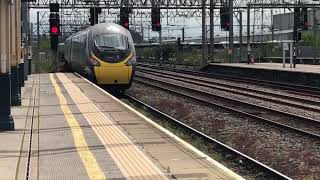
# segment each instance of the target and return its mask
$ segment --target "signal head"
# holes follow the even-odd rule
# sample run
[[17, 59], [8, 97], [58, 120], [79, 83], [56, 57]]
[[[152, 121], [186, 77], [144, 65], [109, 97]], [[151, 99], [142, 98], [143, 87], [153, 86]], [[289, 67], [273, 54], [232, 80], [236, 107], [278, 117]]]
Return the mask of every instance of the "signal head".
[[59, 34], [59, 28], [56, 26], [52, 26], [50, 30], [50, 33], [53, 34]]

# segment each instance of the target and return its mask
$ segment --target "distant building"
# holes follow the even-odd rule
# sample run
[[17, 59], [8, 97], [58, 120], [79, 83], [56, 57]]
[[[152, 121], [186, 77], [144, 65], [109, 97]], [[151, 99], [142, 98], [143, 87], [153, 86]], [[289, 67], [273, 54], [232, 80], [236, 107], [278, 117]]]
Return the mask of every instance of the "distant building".
[[[294, 17], [294, 13], [292, 12], [293, 13], [289, 13], [273, 15], [273, 22], [274, 30], [276, 31], [293, 30]], [[313, 30], [314, 14], [312, 9], [309, 9], [311, 10], [308, 10], [308, 23], [310, 31], [312, 28]], [[316, 29], [319, 29], [320, 19], [320, 10], [316, 10], [315, 18], [316, 22]]]

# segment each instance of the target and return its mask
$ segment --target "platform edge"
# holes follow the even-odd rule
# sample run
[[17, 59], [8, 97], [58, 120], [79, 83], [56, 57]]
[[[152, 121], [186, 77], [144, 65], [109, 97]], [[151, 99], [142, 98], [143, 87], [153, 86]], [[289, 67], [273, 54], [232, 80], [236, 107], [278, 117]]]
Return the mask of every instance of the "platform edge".
[[123, 106], [140, 117], [145, 121], [164, 133], [173, 138], [177, 141], [184, 145], [191, 150], [200, 156], [201, 156], [210, 162], [214, 165], [218, 167], [225, 172], [236, 179], [243, 180], [245, 179], [217, 161], [213, 159], [201, 151], [197, 149], [193, 146], [177, 136], [173, 134], [173, 133], [159, 125], [141, 113], [131, 107], [113, 96], [109, 93], [104, 90], [100, 87], [88, 80], [79, 74], [78, 73], [74, 73], [74, 74], [93, 86], [99, 90], [103, 93], [110, 97], [110, 98]]

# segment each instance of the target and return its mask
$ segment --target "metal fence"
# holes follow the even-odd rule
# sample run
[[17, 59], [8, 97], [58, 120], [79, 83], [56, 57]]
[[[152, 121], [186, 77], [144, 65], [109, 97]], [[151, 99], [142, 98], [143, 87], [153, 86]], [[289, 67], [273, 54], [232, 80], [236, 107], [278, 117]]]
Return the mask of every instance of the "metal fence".
[[[201, 56], [202, 50], [200, 45], [186, 44], [179, 46], [175, 44], [163, 44], [161, 45], [136, 46], [138, 61], [144, 62], [155, 63], [162, 63], [166, 64], [199, 66], [201, 62]], [[251, 44], [250, 60], [254, 60], [256, 62], [282, 62], [283, 52], [283, 43], [281, 42], [261, 43], [257, 42]], [[247, 62], [247, 47], [243, 46], [235, 46], [234, 57], [230, 59], [228, 52], [228, 44], [219, 44], [214, 49], [214, 57], [213, 59], [215, 63], [236, 63]], [[320, 47], [318, 47], [303, 45], [303, 43], [297, 43], [297, 57], [298, 63], [305, 64], [319, 64], [320, 51]], [[290, 51], [286, 52], [286, 57], [289, 58], [289, 52]], [[209, 63], [209, 57], [207, 57], [208, 61]]]
[[32, 59], [32, 73], [44, 73], [55, 72], [56, 68], [56, 58], [52, 52], [52, 51], [47, 50], [49, 51], [41, 51], [33, 53], [35, 54], [33, 61]]

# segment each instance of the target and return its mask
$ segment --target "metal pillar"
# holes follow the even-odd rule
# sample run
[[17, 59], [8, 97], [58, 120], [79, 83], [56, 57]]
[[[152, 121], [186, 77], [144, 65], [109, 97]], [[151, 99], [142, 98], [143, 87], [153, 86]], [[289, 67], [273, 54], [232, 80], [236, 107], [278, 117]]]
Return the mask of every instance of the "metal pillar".
[[247, 12], [247, 64], [251, 63], [250, 62], [251, 49], [250, 40], [250, 8], [248, 5]]
[[[32, 71], [32, 54], [33, 56], [32, 51], [32, 45], [33, 33], [32, 35], [33, 29], [33, 23], [32, 25], [29, 21], [29, 27], [31, 27], [27, 30], [29, 30], [28, 33], [28, 75], [31, 75]], [[29, 19], [30, 21], [30, 18]]]
[[9, 13], [10, 13], [9, 9], [10, 5], [7, 3], [10, 1], [4, 0], [0, 0], [0, 85], [1, 83], [0, 92], [0, 129], [3, 130], [14, 130], [14, 123], [11, 114], [11, 87], [10, 64], [10, 30], [9, 25], [8, 27], [9, 21]]
[[210, 61], [213, 62], [214, 62], [214, 1], [212, 0], [210, 0], [210, 42], [209, 53]]
[[21, 87], [25, 86], [24, 85], [24, 62], [22, 57], [21, 40], [21, 4], [21, 0], [16, 0], [15, 13], [16, 13], [15, 20], [16, 38], [16, 60], [19, 67], [19, 93], [21, 96]]
[[29, 17], [28, 6], [27, 2], [22, 2], [21, 5], [21, 20], [22, 26], [21, 30], [22, 36], [22, 41], [24, 44], [24, 46], [22, 56], [24, 64], [24, 78], [22, 79], [27, 80], [28, 78], [28, 66], [29, 64], [28, 59], [28, 55], [29, 37]]
[[260, 40], [259, 55], [259, 64], [261, 61], [261, 57], [263, 56], [262, 52], [262, 48], [263, 42], [262, 44], [263, 40], [263, 27], [264, 15], [264, 11], [262, 7], [261, 14], [261, 19], [260, 34]]
[[144, 36], [143, 23], [142, 15], [140, 16], [141, 20], [141, 30], [142, 42], [144, 40]]
[[296, 47], [296, 40], [294, 40], [293, 45], [293, 68], [296, 68], [296, 52], [297, 54], [296, 50], [297, 52]]
[[290, 44], [290, 68], [292, 68], [292, 66], [294, 59], [294, 42], [293, 42], [291, 43]]
[[39, 25], [40, 27], [39, 22], [40, 17], [39, 13], [40, 13], [38, 10], [37, 15], [37, 51], [36, 55], [37, 59], [36, 57], [38, 63], [37, 64], [35, 67], [35, 71], [36, 73], [40, 71], [39, 69], [40, 55], [40, 34]]
[[240, 52], [239, 57], [240, 55], [239, 59], [240, 57], [240, 63], [242, 59], [242, 49], [243, 41], [243, 37], [242, 32], [243, 34], [242, 30], [243, 32], [242, 16], [242, 11], [240, 11], [239, 14], [240, 18], [239, 16], [239, 22], [240, 20], [239, 25], [239, 39], [240, 37], [239, 42], [240, 48]]
[[182, 31], [182, 42], [186, 41], [185, 40], [185, 28], [183, 26]]
[[273, 13], [273, 9], [271, 9], [271, 24], [272, 22], [271, 26], [272, 36], [271, 37], [273, 43], [274, 40], [274, 24]]
[[[296, 14], [296, 12], [294, 12], [294, 17], [293, 38], [293, 68], [297, 67], [296, 66], [296, 45], [298, 41], [298, 36], [297, 38], [299, 31], [298, 33], [298, 28], [300, 21], [299, 23], [300, 16], [299, 18], [300, 14]], [[300, 0], [297, 1], [299, 2], [295, 1], [295, 7], [297, 7], [301, 6], [300, 1]]]
[[316, 33], [316, 22], [317, 24], [316, 19], [316, 10], [314, 6], [313, 9], [313, 64], [316, 64], [316, 49], [315, 45]]
[[293, 44], [292, 42], [293, 48], [292, 46], [293, 52], [293, 68], [297, 67], [296, 66], [296, 44], [297, 40], [298, 36], [297, 38], [298, 30], [298, 26], [297, 28], [298, 24], [296, 23], [298, 23], [296, 19], [297, 19], [296, 15], [297, 16], [294, 12], [294, 20], [293, 35]]
[[285, 66], [286, 60], [285, 62], [286, 58], [286, 49], [289, 49], [284, 47], [286, 46], [288, 46], [283, 43], [282, 45], [283, 55], [283, 68], [285, 68]]
[[206, 55], [207, 48], [206, 47], [206, 9], [205, 4], [206, 0], [202, 0], [202, 60], [200, 64], [200, 66], [203, 66], [207, 64]]
[[228, 17], [230, 17], [229, 22], [230, 22], [229, 29], [229, 53], [228, 51], [229, 57], [229, 63], [233, 62], [234, 56], [233, 58], [234, 53], [233, 38], [233, 0], [229, 0], [229, 12], [230, 16]]
[[[10, 44], [10, 56], [11, 62], [10, 60], [11, 68], [11, 105], [16, 106], [22, 105], [21, 104], [21, 98], [20, 94], [21, 90], [19, 76], [20, 78], [19, 71], [19, 65], [20, 57], [16, 57], [18, 56], [18, 52], [17, 35], [17, 19], [16, 19], [19, 13], [14, 11], [16, 11], [17, 1], [19, 0], [14, 0], [13, 2], [13, 6], [10, 7], [10, 24], [9, 22], [11, 32], [10, 39], [11, 43]], [[19, 46], [20, 48], [20, 43]]]

